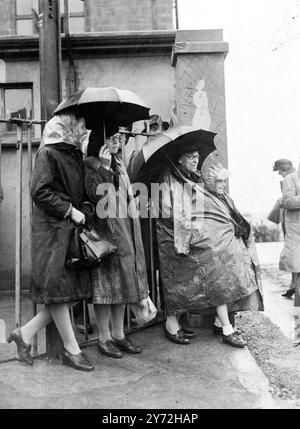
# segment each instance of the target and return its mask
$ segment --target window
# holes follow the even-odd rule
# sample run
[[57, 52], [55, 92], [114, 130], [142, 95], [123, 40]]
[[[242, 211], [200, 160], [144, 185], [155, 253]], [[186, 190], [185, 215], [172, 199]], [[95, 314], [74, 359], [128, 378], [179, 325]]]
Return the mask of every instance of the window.
[[[16, 0], [16, 33], [19, 35], [28, 35], [38, 33], [38, 0]], [[69, 0], [70, 31], [70, 33], [79, 33], [85, 31], [85, 8], [83, 0]], [[64, 32], [64, 0], [60, 0], [61, 26], [61, 31]]]
[[[25, 119], [33, 117], [32, 88], [32, 83], [20, 83], [16, 84], [0, 84], [0, 117], [7, 119], [14, 118], [18, 118]], [[5, 124], [5, 128], [3, 130], [3, 134], [10, 134], [16, 132], [16, 125], [12, 124]], [[26, 128], [24, 125], [24, 131]]]
[[[70, 34], [75, 33], [81, 33], [85, 31], [85, 18], [84, 1], [80, 0], [69, 0], [69, 23], [70, 29], [69, 27]], [[64, 32], [64, 0], [60, 0], [61, 25], [61, 31]]]
[[33, 34], [38, 33], [37, 21], [38, 7], [38, 0], [16, 0], [16, 33], [19, 35], [29, 35]]

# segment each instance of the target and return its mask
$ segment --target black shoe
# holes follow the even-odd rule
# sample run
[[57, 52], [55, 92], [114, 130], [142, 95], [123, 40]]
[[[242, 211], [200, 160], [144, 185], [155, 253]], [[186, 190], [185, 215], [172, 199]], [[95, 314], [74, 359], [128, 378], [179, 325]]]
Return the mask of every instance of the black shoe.
[[13, 341], [16, 343], [18, 356], [20, 360], [25, 362], [29, 365], [33, 365], [33, 359], [30, 353], [31, 348], [31, 344], [27, 344], [23, 341], [21, 333], [20, 328], [18, 328], [10, 334], [7, 340], [8, 343], [11, 343]]
[[185, 345], [190, 344], [190, 340], [189, 339], [184, 337], [183, 334], [182, 330], [180, 330], [175, 334], [171, 334], [167, 329], [165, 325], [163, 325], [164, 332], [167, 338], [171, 341], [177, 344]]
[[183, 327], [178, 331], [181, 336], [185, 338], [194, 338], [196, 334], [195, 333], [195, 332], [190, 329], [186, 328], [183, 328]]
[[109, 340], [108, 339], [105, 343], [99, 341], [98, 340], [97, 345], [99, 352], [103, 354], [104, 355], [114, 358], [122, 358], [123, 355], [114, 342], [115, 341]]
[[234, 333], [227, 335], [222, 334], [222, 339], [223, 343], [230, 345], [234, 347], [242, 348], [246, 346], [247, 344], [247, 342], [243, 339], [241, 335], [237, 335], [234, 331]]
[[[76, 328], [77, 332], [84, 334], [85, 334], [85, 329], [84, 324], [76, 324]], [[91, 334], [93, 333], [93, 329], [91, 325], [89, 323], [87, 326], [87, 334]]]
[[73, 354], [69, 353], [65, 348], [64, 350], [62, 359], [64, 365], [71, 367], [78, 370], [86, 371], [90, 371], [94, 370], [94, 366], [89, 362], [86, 356], [82, 353], [77, 354]]
[[[212, 332], [213, 330], [213, 334], [217, 336], [221, 336], [223, 333], [222, 327], [219, 327], [215, 325], [213, 325]], [[241, 329], [240, 331], [237, 327], [234, 331], [234, 332], [236, 335], [240, 335], [242, 334]]]
[[295, 291], [295, 288], [290, 288], [292, 289], [288, 289], [283, 295], [282, 293], [282, 297], [290, 298], [294, 295]]
[[190, 338], [194, 338], [195, 336], [195, 332], [188, 328], [184, 327], [182, 327], [181, 330], [183, 334], [184, 337], [190, 339]]
[[116, 345], [120, 350], [130, 354], [138, 354], [142, 352], [142, 348], [141, 347], [134, 344], [126, 337], [122, 338], [124, 339], [118, 340], [114, 338], [113, 339], [113, 340]]

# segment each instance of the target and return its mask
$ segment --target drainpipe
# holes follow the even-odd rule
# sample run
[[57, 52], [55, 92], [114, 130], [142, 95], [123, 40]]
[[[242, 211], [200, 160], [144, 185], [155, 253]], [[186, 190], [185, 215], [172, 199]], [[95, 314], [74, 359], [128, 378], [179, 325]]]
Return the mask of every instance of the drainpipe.
[[69, 64], [67, 75], [67, 97], [77, 91], [78, 87], [77, 82], [77, 74], [73, 59], [72, 44], [70, 33], [70, 28], [69, 5], [69, 0], [64, 0], [64, 29], [66, 45]]

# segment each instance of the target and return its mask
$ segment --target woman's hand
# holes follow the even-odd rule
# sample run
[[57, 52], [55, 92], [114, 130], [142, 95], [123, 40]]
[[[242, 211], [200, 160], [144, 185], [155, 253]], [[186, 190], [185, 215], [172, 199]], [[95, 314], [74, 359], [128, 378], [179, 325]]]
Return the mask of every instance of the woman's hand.
[[108, 149], [106, 144], [105, 144], [100, 148], [99, 155], [99, 159], [101, 164], [105, 169], [109, 170], [111, 165], [111, 161], [112, 157], [111, 154]]
[[84, 224], [85, 222], [85, 215], [80, 211], [73, 207], [72, 208], [70, 216], [74, 223], [77, 224]]

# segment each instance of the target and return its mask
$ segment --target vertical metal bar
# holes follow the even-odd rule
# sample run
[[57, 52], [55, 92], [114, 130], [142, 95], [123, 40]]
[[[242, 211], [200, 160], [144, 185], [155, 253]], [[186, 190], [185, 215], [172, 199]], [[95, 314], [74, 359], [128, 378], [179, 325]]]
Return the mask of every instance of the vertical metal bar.
[[125, 144], [126, 138], [125, 134], [121, 133], [121, 140], [122, 156], [122, 160], [126, 166], [126, 154], [125, 149], [126, 151], [126, 146]]
[[82, 302], [83, 310], [84, 333], [84, 338], [86, 342], [88, 340], [88, 336], [87, 321], [87, 306], [86, 301], [84, 301]]
[[131, 314], [130, 307], [128, 306], [126, 307], [127, 325], [127, 329], [130, 330], [131, 328]]
[[154, 261], [153, 239], [153, 235], [152, 214], [152, 203], [150, 199], [149, 216], [149, 226], [150, 256], [150, 261], [151, 279], [151, 283], [152, 299], [155, 305], [156, 307], [157, 305], [157, 294], [155, 274]]
[[21, 290], [21, 276], [22, 254], [22, 245], [21, 241], [22, 235], [22, 142], [22, 125], [17, 124], [17, 173], [16, 196], [16, 236], [15, 238], [16, 242], [15, 265], [15, 321], [16, 327], [21, 327], [21, 304], [20, 300]]
[[[28, 163], [27, 161], [28, 167], [28, 187], [29, 221], [29, 227], [30, 231], [29, 236], [29, 248], [30, 260], [31, 258], [31, 253], [32, 221], [32, 210], [33, 212], [31, 193], [32, 166], [32, 124], [27, 124], [27, 157]], [[37, 355], [38, 351], [37, 346], [37, 334], [33, 338], [32, 347], [33, 345], [33, 356]], [[32, 312], [33, 318], [37, 313], [37, 305], [32, 301]], [[32, 262], [31, 265], [32, 267]]]

